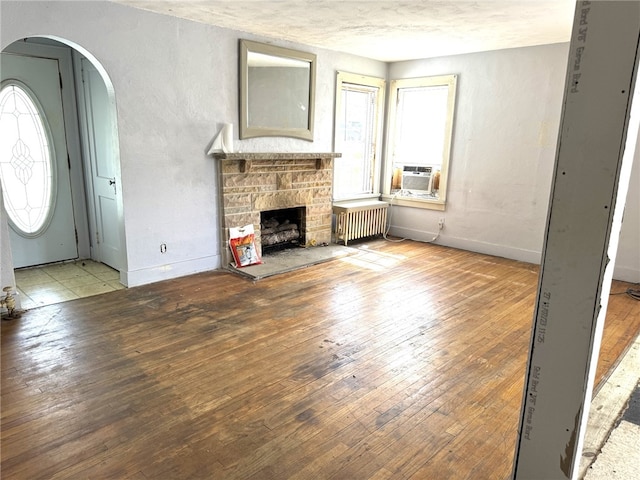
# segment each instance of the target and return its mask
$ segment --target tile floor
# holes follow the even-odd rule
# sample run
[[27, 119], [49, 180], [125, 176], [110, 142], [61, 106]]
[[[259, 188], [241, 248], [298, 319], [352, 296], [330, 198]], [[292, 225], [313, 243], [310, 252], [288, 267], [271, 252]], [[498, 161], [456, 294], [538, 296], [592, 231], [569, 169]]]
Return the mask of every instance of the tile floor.
[[16, 284], [23, 310], [103, 293], [125, 288], [119, 281], [119, 272], [101, 263], [89, 260], [79, 260], [75, 261], [30, 268], [20, 269], [15, 271]]

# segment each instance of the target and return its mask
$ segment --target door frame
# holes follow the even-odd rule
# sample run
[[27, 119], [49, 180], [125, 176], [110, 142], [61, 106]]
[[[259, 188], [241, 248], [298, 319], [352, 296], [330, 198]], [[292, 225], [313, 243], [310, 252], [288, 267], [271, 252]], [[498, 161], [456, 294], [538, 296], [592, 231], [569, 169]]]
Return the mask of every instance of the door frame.
[[[108, 114], [112, 116], [114, 150], [116, 173], [116, 188], [122, 193], [120, 150], [114, 87], [105, 69], [95, 56], [77, 44], [59, 37], [40, 35], [33, 35], [23, 40], [14, 42], [1, 51], [30, 56], [45, 56], [45, 58], [54, 58], [59, 61], [62, 85], [63, 119], [67, 128], [67, 145], [70, 163], [73, 167], [69, 173], [72, 186], [72, 198], [78, 236], [78, 258], [91, 258], [88, 197], [86, 187], [84, 171], [88, 166], [82, 154], [80, 120], [78, 113], [77, 86], [75, 82], [73, 66], [73, 57], [76, 53], [88, 59], [100, 73], [111, 99], [112, 111]], [[117, 195], [118, 223], [117, 227], [120, 240], [120, 281], [123, 285], [128, 286], [127, 278], [128, 266], [126, 250], [126, 238], [124, 224], [124, 215], [123, 194]], [[6, 284], [9, 280], [15, 288], [12, 255], [3, 255], [2, 267], [11, 268], [11, 275], [1, 275]], [[6, 221], [4, 206], [2, 206], [2, 222]], [[21, 308], [19, 297], [17, 297], [17, 309]], [[6, 241], [3, 233], [2, 242]]]
[[69, 48], [23, 41], [14, 43], [6, 47], [2, 52], [32, 57], [36, 57], [53, 59], [58, 61], [60, 77], [63, 112], [63, 119], [66, 137], [67, 151], [69, 158], [69, 173], [71, 185], [71, 196], [77, 236], [78, 258], [88, 258], [90, 254], [86, 201], [86, 195], [84, 186], [83, 163], [80, 147], [80, 139], [76, 106], [76, 100], [71, 52]]

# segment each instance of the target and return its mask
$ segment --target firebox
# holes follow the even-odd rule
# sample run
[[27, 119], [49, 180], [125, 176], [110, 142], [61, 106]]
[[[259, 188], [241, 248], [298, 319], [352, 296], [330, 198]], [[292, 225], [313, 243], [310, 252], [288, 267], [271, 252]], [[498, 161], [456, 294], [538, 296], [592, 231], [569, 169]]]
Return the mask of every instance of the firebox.
[[302, 207], [295, 207], [282, 209], [265, 211], [260, 212], [260, 228], [262, 251], [262, 255], [275, 251], [298, 246], [304, 243], [305, 234], [304, 236], [305, 214], [306, 208]]

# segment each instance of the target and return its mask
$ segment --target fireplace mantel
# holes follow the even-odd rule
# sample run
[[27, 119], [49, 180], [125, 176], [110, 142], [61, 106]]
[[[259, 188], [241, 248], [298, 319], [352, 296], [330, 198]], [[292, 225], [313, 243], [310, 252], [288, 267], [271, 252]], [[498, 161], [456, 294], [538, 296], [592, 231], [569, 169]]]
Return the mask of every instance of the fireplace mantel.
[[240, 172], [247, 173], [251, 170], [253, 160], [259, 161], [264, 160], [284, 161], [307, 160], [315, 160], [316, 170], [326, 168], [326, 163], [334, 158], [341, 157], [341, 153], [325, 152], [327, 153], [294, 153], [288, 152], [284, 153], [270, 152], [226, 153], [225, 152], [214, 153], [214, 157], [218, 160], [225, 160], [238, 161]]
[[341, 153], [328, 152], [326, 153], [310, 153], [306, 152], [302, 153], [297, 153], [285, 152], [281, 153], [275, 152], [239, 152], [229, 153], [219, 152], [214, 154], [214, 158], [221, 160], [237, 160], [241, 159], [252, 160], [262, 160], [277, 159], [286, 160], [305, 159], [328, 158], [332, 158], [341, 157]]
[[304, 232], [304, 242], [314, 244], [331, 243], [333, 164], [335, 158], [341, 157], [341, 153], [289, 153], [266, 152], [222, 153], [212, 154], [217, 161], [219, 174], [222, 240], [223, 266], [227, 266], [230, 259], [228, 244], [230, 227], [238, 227], [253, 223], [256, 234], [256, 246], [261, 253], [260, 212], [287, 208], [304, 207], [304, 216], [301, 232]]

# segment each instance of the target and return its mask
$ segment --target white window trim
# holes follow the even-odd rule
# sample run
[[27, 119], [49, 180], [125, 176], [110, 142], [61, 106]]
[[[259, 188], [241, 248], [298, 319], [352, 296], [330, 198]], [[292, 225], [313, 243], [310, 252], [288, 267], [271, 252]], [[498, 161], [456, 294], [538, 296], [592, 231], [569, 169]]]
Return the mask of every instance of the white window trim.
[[343, 202], [353, 200], [380, 198], [380, 177], [382, 169], [382, 163], [383, 123], [385, 112], [386, 79], [347, 72], [338, 71], [336, 78], [336, 92], [335, 96], [336, 100], [333, 142], [333, 150], [336, 151], [336, 129], [340, 121], [339, 116], [342, 110], [342, 97], [341, 93], [343, 83], [379, 88], [379, 93], [376, 108], [376, 117], [374, 121], [376, 126], [375, 137], [374, 167], [373, 192], [345, 197], [333, 198], [333, 202]]
[[[387, 132], [386, 142], [387, 146], [384, 164], [382, 199], [390, 202], [394, 205], [405, 206], [444, 211], [446, 204], [449, 167], [451, 148], [457, 84], [457, 75], [448, 75], [391, 80], [390, 91]], [[445, 86], [449, 86], [449, 92], [447, 104], [448, 114], [445, 130], [445, 138], [443, 152], [443, 160], [441, 169], [439, 195], [439, 199], [417, 199], [391, 193], [391, 180], [393, 173], [394, 140], [395, 120], [398, 97], [398, 89], [405, 88], [431, 86]]]

